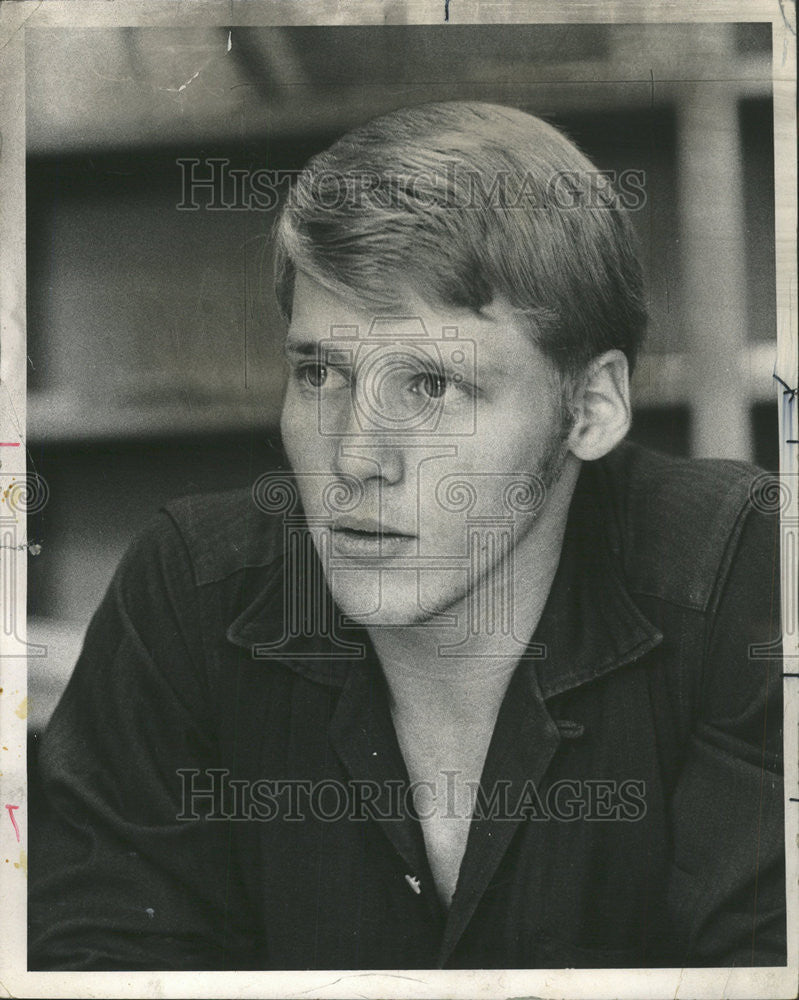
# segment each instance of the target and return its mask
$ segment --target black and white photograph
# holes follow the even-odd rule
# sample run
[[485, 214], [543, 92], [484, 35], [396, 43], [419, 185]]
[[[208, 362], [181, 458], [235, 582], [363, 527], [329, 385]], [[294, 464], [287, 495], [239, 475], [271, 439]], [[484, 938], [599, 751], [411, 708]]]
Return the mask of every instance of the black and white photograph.
[[799, 705], [795, 7], [787, 2], [674, 5], [655, 3], [264, 2], [108, 3], [0, 3], [0, 201], [2, 634], [0, 638], [0, 881], [8, 923], [0, 976], [10, 996], [495, 997], [795, 997], [798, 973]]

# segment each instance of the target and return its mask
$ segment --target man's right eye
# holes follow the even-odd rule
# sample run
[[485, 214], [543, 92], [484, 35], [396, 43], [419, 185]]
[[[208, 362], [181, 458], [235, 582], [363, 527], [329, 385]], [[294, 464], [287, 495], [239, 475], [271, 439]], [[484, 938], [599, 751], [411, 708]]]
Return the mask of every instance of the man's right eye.
[[329, 389], [344, 388], [347, 384], [347, 380], [344, 374], [325, 364], [316, 362], [301, 364], [296, 370], [296, 377], [301, 386], [317, 390], [325, 386]]

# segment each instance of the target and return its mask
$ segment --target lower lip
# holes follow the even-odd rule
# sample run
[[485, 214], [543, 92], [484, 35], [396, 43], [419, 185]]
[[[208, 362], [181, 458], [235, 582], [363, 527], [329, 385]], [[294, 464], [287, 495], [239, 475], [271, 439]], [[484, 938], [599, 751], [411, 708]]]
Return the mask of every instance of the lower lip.
[[387, 535], [382, 535], [355, 532], [339, 529], [332, 530], [333, 550], [336, 554], [347, 556], [391, 557], [406, 554], [413, 550], [413, 545], [416, 540], [413, 536]]

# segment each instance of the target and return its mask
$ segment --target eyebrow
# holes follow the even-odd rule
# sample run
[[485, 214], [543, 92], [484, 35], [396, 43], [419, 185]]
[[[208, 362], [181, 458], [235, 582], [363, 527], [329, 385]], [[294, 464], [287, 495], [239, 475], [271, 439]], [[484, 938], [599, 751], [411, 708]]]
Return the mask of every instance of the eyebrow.
[[297, 355], [305, 357], [318, 357], [320, 350], [320, 341], [308, 340], [287, 339], [284, 343], [284, 353], [287, 355]]
[[342, 363], [345, 357], [349, 357], [349, 351], [346, 345], [339, 346], [329, 340], [303, 339], [287, 339], [284, 343], [284, 354], [288, 359], [297, 358], [304, 358], [313, 359], [328, 364]]

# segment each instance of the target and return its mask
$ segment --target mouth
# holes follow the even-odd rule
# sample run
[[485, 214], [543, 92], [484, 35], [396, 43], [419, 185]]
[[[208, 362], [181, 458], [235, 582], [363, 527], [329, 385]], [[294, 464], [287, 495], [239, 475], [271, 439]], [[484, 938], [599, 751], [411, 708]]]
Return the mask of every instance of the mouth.
[[333, 549], [341, 555], [361, 555], [390, 556], [407, 552], [416, 540], [416, 535], [399, 531], [371, 520], [343, 519], [332, 526]]

